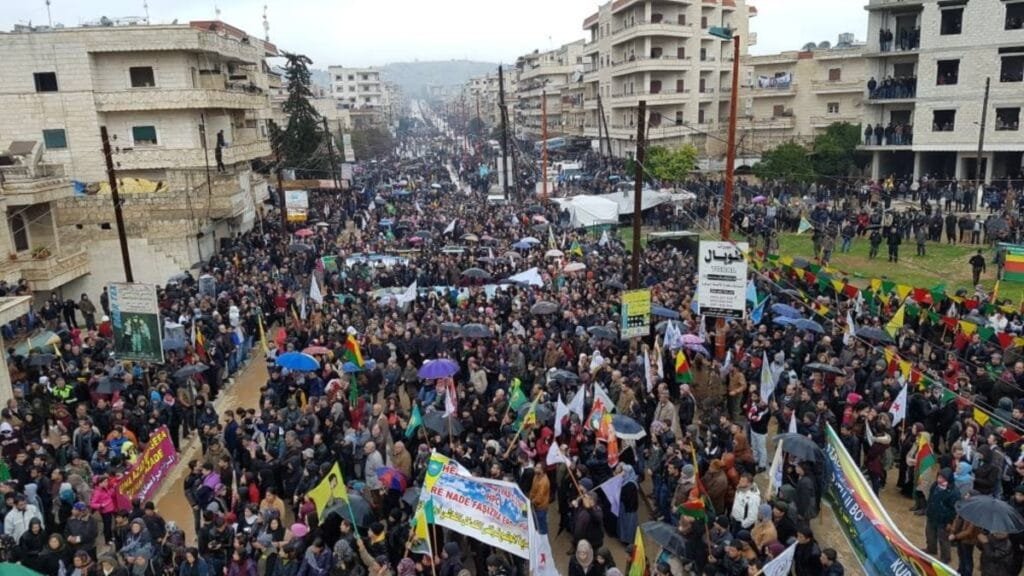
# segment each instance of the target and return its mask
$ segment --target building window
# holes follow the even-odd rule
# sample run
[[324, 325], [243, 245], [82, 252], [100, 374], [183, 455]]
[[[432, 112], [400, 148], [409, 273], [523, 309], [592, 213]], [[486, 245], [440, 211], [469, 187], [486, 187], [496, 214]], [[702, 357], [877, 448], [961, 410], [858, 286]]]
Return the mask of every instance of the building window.
[[785, 105], [774, 105], [772, 115], [773, 118], [779, 118], [785, 115]]
[[1012, 108], [996, 108], [996, 114], [995, 131], [1019, 131], [1020, 107]]
[[153, 145], [158, 145], [157, 132], [155, 126], [148, 125], [146, 126], [132, 126], [132, 133], [134, 144], [138, 146]]
[[9, 223], [9, 227], [13, 238], [14, 248], [16, 252], [28, 251], [30, 246], [25, 218], [22, 214], [18, 213], [10, 218]]
[[153, 67], [130, 67], [129, 69], [130, 83], [132, 88], [147, 88], [155, 86], [155, 77]]
[[952, 8], [941, 10], [940, 35], [956, 35], [961, 34], [963, 18], [963, 8]]
[[827, 114], [839, 114], [840, 110], [840, 104], [837, 102], [831, 102], [827, 104]]
[[67, 149], [67, 141], [65, 129], [45, 129], [42, 131], [45, 148], [49, 150]]
[[708, 27], [708, 19], [706, 16], [702, 16], [701, 19], [701, 28], [703, 29], [707, 29]]
[[1017, 55], [1013, 56], [1006, 56], [1002, 57], [1000, 79], [1001, 82], [1020, 82], [1024, 81], [1024, 55]]
[[933, 132], [952, 132], [955, 128], [955, 122], [956, 110], [933, 110]]
[[1005, 30], [1019, 30], [1024, 29], [1024, 2], [1006, 3], [1006, 7]]
[[355, 80], [355, 76], [353, 74], [349, 74], [348, 76], [348, 80], [350, 81], [354, 81]]
[[959, 60], [939, 60], [937, 63], [937, 68], [936, 85], [954, 85], [958, 84], [958, 80]]
[[58, 88], [57, 77], [55, 72], [39, 72], [33, 74], [36, 92], [57, 92]]
[[841, 81], [842, 73], [841, 68], [831, 68], [828, 72], [828, 80], [831, 82], [836, 82]]

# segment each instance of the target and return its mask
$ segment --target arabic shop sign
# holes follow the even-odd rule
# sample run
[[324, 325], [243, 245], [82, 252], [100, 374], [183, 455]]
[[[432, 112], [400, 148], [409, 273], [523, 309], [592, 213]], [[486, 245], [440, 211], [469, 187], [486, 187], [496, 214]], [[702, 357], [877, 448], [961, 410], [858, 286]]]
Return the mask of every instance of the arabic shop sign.
[[622, 293], [621, 303], [621, 321], [620, 332], [622, 338], [646, 337], [650, 332], [651, 294], [650, 290], [633, 290]]
[[716, 241], [700, 241], [698, 255], [698, 307], [700, 315], [728, 318], [744, 318], [746, 310], [747, 263], [744, 255], [749, 249], [748, 244]]

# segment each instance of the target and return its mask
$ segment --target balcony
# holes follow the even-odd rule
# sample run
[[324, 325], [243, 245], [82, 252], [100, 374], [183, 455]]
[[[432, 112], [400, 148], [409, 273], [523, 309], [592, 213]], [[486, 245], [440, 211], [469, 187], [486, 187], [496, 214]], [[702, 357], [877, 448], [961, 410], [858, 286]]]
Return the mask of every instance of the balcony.
[[859, 80], [853, 81], [839, 81], [813, 80], [811, 84], [812, 91], [817, 94], [831, 94], [854, 93], [859, 93], [865, 91], [865, 83]]
[[749, 90], [749, 94], [753, 97], [758, 98], [787, 97], [795, 95], [797, 83], [791, 81], [789, 84], [764, 87], [758, 86], [749, 86], [743, 87]]
[[680, 24], [666, 21], [656, 22], [640, 21], [627, 27], [620, 28], [612, 33], [611, 42], [613, 46], [641, 37], [656, 36], [678, 38], [690, 38], [695, 33], [692, 24]]
[[95, 93], [95, 101], [98, 113], [151, 110], [208, 109], [214, 108], [233, 109], [259, 109], [269, 106], [268, 95], [258, 90], [216, 90], [194, 89], [168, 90], [157, 88]]
[[681, 91], [671, 90], [662, 90], [655, 93], [643, 91], [613, 95], [611, 96], [610, 103], [612, 108], [631, 108], [636, 107], [639, 100], [646, 100], [648, 105], [660, 105], [680, 103], [684, 103], [689, 99], [690, 89], [685, 89]]
[[770, 118], [741, 118], [738, 123], [738, 127], [744, 130], [792, 130], [795, 126], [795, 119], [791, 116], [779, 116]]
[[[157, 170], [171, 168], [197, 168], [206, 166], [206, 155], [202, 148], [166, 149], [159, 146], [152, 147], [122, 148], [120, 152], [115, 153], [115, 163], [120, 170]], [[262, 140], [252, 142], [230, 145], [223, 149], [223, 163], [229, 165], [270, 156], [272, 152], [269, 141]], [[214, 149], [209, 149], [209, 163], [215, 167]]]
[[826, 128], [834, 123], [848, 123], [856, 125], [859, 125], [862, 119], [860, 116], [849, 114], [830, 114], [832, 115], [818, 116], [814, 116], [810, 117], [810, 123], [813, 128]]
[[39, 164], [34, 166], [6, 166], [0, 167], [0, 190], [8, 206], [26, 206], [47, 203], [58, 199], [73, 196], [73, 190], [69, 180], [65, 176], [63, 165], [49, 164]]
[[869, 0], [868, 5], [864, 8], [869, 11], [887, 10], [900, 11], [915, 11], [923, 8], [924, 0]]
[[79, 247], [78, 249], [66, 254], [50, 256], [43, 258], [36, 258], [27, 253], [21, 254], [16, 262], [23, 278], [28, 281], [33, 291], [46, 291], [55, 290], [71, 281], [89, 273], [89, 254], [85, 248]]
[[635, 57], [631, 59], [623, 60], [612, 65], [612, 75], [613, 77], [645, 72], [656, 72], [663, 71], [667, 72], [676, 71], [685, 71], [690, 69], [691, 65], [691, 61], [689, 57], [681, 58], [674, 56], [663, 56], [658, 58], [642, 57]]

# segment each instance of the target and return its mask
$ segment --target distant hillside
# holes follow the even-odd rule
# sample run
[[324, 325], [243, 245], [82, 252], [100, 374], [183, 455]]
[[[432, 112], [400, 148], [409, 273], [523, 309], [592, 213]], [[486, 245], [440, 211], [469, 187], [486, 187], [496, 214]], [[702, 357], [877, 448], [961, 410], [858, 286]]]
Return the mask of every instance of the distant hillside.
[[451, 60], [447, 61], [406, 62], [389, 64], [382, 67], [383, 74], [385, 78], [400, 85], [406, 94], [412, 96], [422, 96], [427, 85], [453, 86], [461, 84], [473, 77], [496, 72], [498, 64], [465, 60]]

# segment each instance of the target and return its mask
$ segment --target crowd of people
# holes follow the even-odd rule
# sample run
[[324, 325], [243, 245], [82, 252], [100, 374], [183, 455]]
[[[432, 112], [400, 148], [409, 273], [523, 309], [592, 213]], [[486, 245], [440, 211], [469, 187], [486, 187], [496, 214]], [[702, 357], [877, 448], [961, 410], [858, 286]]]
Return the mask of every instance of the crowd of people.
[[[9, 352], [15, 396], [2, 411], [0, 443], [5, 469], [0, 556], [45, 574], [72, 576], [258, 576], [526, 574], [527, 562], [465, 536], [435, 527], [425, 543], [416, 541], [410, 523], [417, 505], [407, 491], [421, 486], [432, 449], [456, 460], [477, 476], [516, 482], [529, 497], [541, 533], [571, 540], [568, 575], [614, 576], [630, 569], [605, 543], [633, 545], [641, 518], [665, 523], [677, 546], [648, 541], [653, 575], [751, 576], [793, 543], [796, 576], [841, 576], [855, 558], [839, 558], [832, 543], [819, 542], [812, 526], [824, 503], [822, 463], [787, 458], [782, 485], [770, 492], [758, 486], [770, 461], [769, 430], [786, 430], [795, 418], [798, 432], [821, 444], [830, 424], [879, 492], [894, 484], [926, 515], [929, 548], [947, 562], [954, 542], [962, 565], [977, 556], [983, 574], [1018, 574], [1024, 557], [1021, 536], [984, 532], [956, 517], [955, 502], [973, 493], [997, 495], [1024, 512], [1024, 466], [1018, 442], [1004, 442], [1005, 428], [1024, 429], [1024, 363], [980, 340], [958, 347], [951, 335], [909, 318], [893, 344], [901, 356], [939, 375], [938, 381], [995, 408], [1002, 422], [979, 422], [965, 404], [942, 401], [941, 388], [912, 391], [904, 427], [893, 427], [887, 410], [901, 388], [876, 342], [842, 343], [847, 309], [859, 326], [884, 326], [899, 303], [894, 296], [873, 314], [845, 298], [819, 333], [776, 324], [771, 310], [756, 324], [750, 317], [725, 324], [727, 360], [713, 356], [714, 323], [693, 313], [697, 265], [693, 254], [671, 245], [648, 246], [641, 255], [640, 282], [675, 326], [702, 342], [684, 350], [691, 367], [677, 374], [674, 352], [655, 336], [625, 340], [615, 336], [630, 254], [616, 236], [570, 230], [556, 208], [541, 203], [488, 205], [486, 191], [467, 192], [452, 175], [475, 173], [483, 153], [453, 146], [432, 123], [422, 122], [412, 135], [423, 156], [393, 155], [364, 166], [356, 193], [312, 192], [308, 225], [273, 225], [244, 234], [202, 266], [217, 283], [212, 295], [188, 275], [158, 291], [163, 320], [199, 336], [167, 352], [165, 364], [123, 363], [111, 357], [111, 326], [102, 302], [93, 327], [80, 300], [70, 317], [51, 318], [60, 354]], [[118, 478], [158, 428], [166, 425], [177, 448], [198, 437], [183, 486], [193, 510], [193, 527], [166, 522], [152, 501], [119, 502]], [[217, 411], [213, 403], [261, 344], [265, 332], [267, 375], [258, 404]], [[309, 494], [336, 464], [366, 510], [319, 509]], [[587, 416], [603, 394], [647, 433], [640, 439], [610, 440]], [[932, 484], [915, 483], [913, 453], [928, 434], [942, 468]], [[537, 410], [534, 424], [526, 424], [514, 390], [545, 408], [580, 395], [583, 404], [555, 423], [553, 410]], [[714, 218], [717, 186], [709, 183], [680, 213], [698, 224]], [[461, 368], [451, 381], [419, 378], [425, 360], [452, 358]], [[756, 277], [757, 289], [778, 303], [805, 306], [776, 280]], [[302, 350], [319, 360], [314, 371], [287, 370], [275, 358]], [[765, 356], [779, 376], [773, 395], [762, 398], [757, 383]], [[616, 475], [623, 477], [616, 513], [602, 485]], [[764, 224], [767, 206], [753, 205], [738, 215]], [[540, 283], [500, 281], [536, 267]], [[452, 409], [459, 427], [429, 424]], [[569, 463], [549, 465], [548, 454], [556, 444]], [[390, 253], [389, 259], [346, 261], [349, 255]], [[382, 482], [384, 468], [394, 470], [404, 482]], [[811, 362], [831, 365], [833, 372], [805, 371]], [[810, 299], [837, 297], [801, 286]], [[323, 302], [310, 296], [315, 281]], [[412, 285], [414, 298], [398, 299]]]

